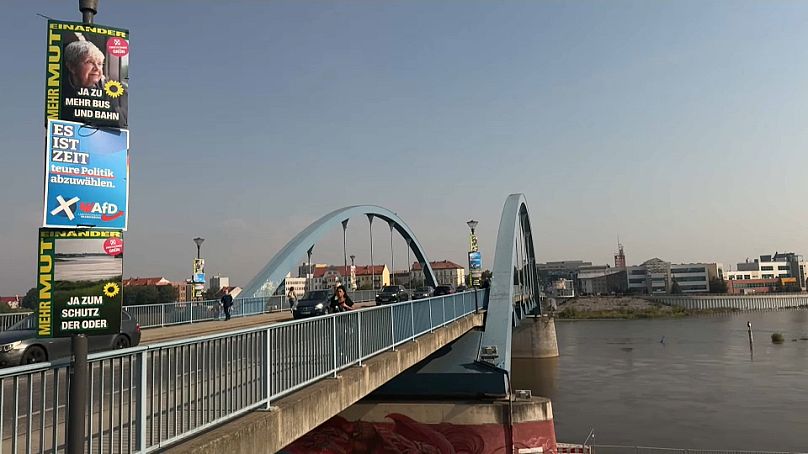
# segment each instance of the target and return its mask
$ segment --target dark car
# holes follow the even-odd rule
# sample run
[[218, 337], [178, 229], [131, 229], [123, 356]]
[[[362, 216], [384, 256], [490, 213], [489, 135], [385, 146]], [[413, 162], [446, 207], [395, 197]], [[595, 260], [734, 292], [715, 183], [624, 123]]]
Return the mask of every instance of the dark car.
[[455, 290], [456, 293], [464, 292], [469, 290], [467, 286], [465, 285], [459, 285]]
[[430, 286], [423, 286], [425, 287], [420, 287], [414, 290], [413, 295], [412, 294], [413, 299], [420, 299], [432, 297], [434, 293], [434, 288]]
[[[23, 365], [44, 362], [71, 356], [71, 337], [51, 338], [38, 338], [36, 331], [37, 325], [36, 312], [3, 331], [0, 331], [0, 367]], [[126, 311], [122, 311], [120, 333], [113, 335], [94, 335], [88, 336], [88, 348], [89, 352], [126, 348], [138, 345], [141, 338], [141, 331], [139, 323]]]
[[309, 292], [293, 306], [292, 310], [294, 319], [297, 319], [328, 314], [330, 311], [330, 300], [332, 293], [328, 290], [314, 290]]
[[455, 289], [450, 285], [440, 285], [438, 286], [437, 286], [434, 292], [434, 296], [441, 296], [450, 294], [455, 293]]
[[375, 298], [376, 305], [391, 303], [397, 303], [403, 301], [408, 301], [410, 297], [405, 288], [399, 285], [394, 285], [392, 286], [386, 286], [382, 288]]

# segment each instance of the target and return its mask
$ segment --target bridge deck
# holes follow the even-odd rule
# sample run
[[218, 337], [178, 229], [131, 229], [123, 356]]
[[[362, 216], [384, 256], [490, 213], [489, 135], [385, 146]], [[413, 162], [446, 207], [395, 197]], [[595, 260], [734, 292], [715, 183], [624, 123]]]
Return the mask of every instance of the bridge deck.
[[[228, 321], [220, 320], [204, 321], [191, 324], [176, 325], [164, 327], [143, 329], [141, 336], [141, 345], [213, 334], [276, 323], [284, 321], [292, 320], [291, 312], [287, 311], [283, 311], [233, 318]], [[374, 306], [372, 302], [357, 303], [355, 307], [363, 307]]]

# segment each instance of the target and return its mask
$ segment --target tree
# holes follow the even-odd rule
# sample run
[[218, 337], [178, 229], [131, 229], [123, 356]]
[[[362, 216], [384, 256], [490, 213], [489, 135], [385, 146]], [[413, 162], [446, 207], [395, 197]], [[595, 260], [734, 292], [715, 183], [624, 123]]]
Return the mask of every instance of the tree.
[[719, 278], [714, 278], [709, 281], [709, 293], [727, 293], [727, 284], [723, 279]]
[[213, 300], [217, 299], [218, 294], [221, 288], [217, 287], [211, 287], [205, 291], [202, 297], [206, 300]]
[[162, 285], [157, 287], [158, 299], [158, 303], [169, 303], [176, 302], [178, 299], [179, 290], [175, 287], [171, 285]]
[[24, 307], [32, 310], [36, 310], [38, 305], [38, 292], [36, 287], [34, 287], [29, 290], [23, 298], [22, 303], [22, 307]]
[[682, 294], [682, 291], [677, 281], [674, 279], [671, 286], [670, 293], [673, 294]]

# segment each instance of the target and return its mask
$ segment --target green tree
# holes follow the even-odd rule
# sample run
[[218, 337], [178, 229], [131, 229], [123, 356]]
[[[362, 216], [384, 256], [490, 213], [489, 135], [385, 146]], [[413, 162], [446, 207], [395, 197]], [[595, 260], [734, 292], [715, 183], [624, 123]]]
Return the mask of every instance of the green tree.
[[29, 289], [26, 294], [23, 298], [22, 303], [22, 307], [33, 310], [36, 310], [38, 305], [38, 292], [36, 287], [32, 287], [34, 288]]
[[682, 294], [682, 291], [677, 281], [674, 279], [671, 286], [670, 293], [673, 294]]
[[219, 293], [220, 289], [219, 287], [211, 287], [204, 292], [203, 297], [206, 300], [213, 300], [218, 299], [218, 295], [217, 294]]
[[718, 293], [722, 294], [727, 293], [727, 284], [723, 279], [715, 277], [709, 281], [709, 293]]
[[157, 287], [158, 299], [158, 303], [171, 303], [177, 301], [179, 292], [177, 288], [171, 285], [163, 285]]

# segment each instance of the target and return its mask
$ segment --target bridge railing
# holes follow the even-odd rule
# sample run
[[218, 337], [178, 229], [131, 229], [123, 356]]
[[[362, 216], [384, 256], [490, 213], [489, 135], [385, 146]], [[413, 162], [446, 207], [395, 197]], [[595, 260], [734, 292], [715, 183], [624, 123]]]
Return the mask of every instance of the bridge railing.
[[[167, 303], [123, 306], [124, 310], [134, 317], [143, 328], [161, 327], [221, 319], [224, 315], [218, 300], [205, 300]], [[239, 317], [286, 310], [290, 308], [287, 298], [283, 296], [272, 296], [268, 297], [240, 298], [235, 299], [231, 312], [231, 317]], [[31, 311], [0, 314], [0, 332], [30, 315]], [[348, 293], [355, 302], [373, 301], [376, 291], [372, 290], [360, 290]]]
[[[90, 388], [87, 406], [86, 437], [88, 452], [98, 453], [155, 451], [255, 409], [269, 407], [272, 401], [326, 377], [335, 376], [342, 370], [441, 327], [475, 311], [475, 292], [464, 292], [445, 296], [374, 307], [308, 319], [89, 355]], [[0, 370], [0, 452], [55, 452], [64, 450], [69, 402], [67, 398], [70, 374], [68, 362], [62, 361]], [[477, 296], [482, 302], [486, 291], [480, 290]]]

